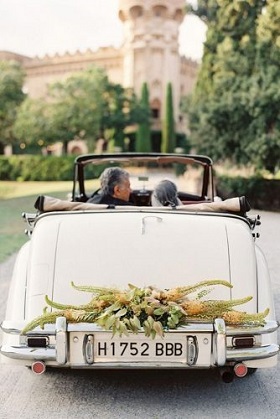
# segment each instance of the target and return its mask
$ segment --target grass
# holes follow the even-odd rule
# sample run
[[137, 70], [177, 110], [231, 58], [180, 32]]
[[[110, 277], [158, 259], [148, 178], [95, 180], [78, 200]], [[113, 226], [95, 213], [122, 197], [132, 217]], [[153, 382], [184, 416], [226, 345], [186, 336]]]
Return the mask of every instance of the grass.
[[21, 247], [28, 239], [24, 232], [26, 226], [21, 216], [22, 212], [36, 212], [33, 206], [38, 195], [47, 194], [62, 199], [67, 199], [67, 195], [71, 192], [72, 186], [72, 182], [1, 182], [0, 183], [0, 264]]
[[66, 198], [67, 194], [72, 191], [72, 181], [58, 182], [37, 182], [33, 181], [27, 182], [5, 181], [0, 181], [0, 203], [3, 198], [5, 200], [19, 197], [30, 196], [44, 194], [50, 194], [54, 192], [59, 192], [64, 199]]

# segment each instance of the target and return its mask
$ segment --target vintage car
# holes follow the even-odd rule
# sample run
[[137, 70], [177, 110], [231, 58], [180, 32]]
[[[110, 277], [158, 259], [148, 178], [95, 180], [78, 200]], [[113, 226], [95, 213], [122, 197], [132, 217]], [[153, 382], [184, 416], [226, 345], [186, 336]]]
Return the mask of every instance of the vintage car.
[[[202, 369], [217, 368], [225, 382], [231, 381], [234, 376], [243, 377], [259, 368], [276, 366], [278, 356], [277, 329], [269, 273], [264, 255], [256, 243], [259, 216], [248, 217], [250, 206], [244, 196], [223, 200], [216, 197], [212, 161], [206, 156], [179, 154], [135, 153], [118, 154], [82, 155], [75, 159], [72, 198], [63, 200], [48, 196], [39, 196], [35, 204], [36, 212], [24, 215], [30, 240], [19, 251], [13, 272], [5, 319], [2, 324], [1, 360], [6, 363], [27, 365], [37, 374], [45, 373], [46, 367], [93, 369], [107, 368]], [[88, 199], [100, 194], [98, 179], [105, 167], [124, 167], [130, 174], [131, 188], [130, 207], [88, 203]], [[151, 206], [151, 196], [156, 184], [163, 179], [169, 179], [177, 185], [180, 206]]]

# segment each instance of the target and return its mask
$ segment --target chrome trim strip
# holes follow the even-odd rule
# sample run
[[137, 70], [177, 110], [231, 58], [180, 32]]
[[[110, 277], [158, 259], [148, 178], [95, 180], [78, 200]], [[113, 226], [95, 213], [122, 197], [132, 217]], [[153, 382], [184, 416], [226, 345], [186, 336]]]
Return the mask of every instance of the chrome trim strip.
[[94, 362], [94, 334], [84, 335], [83, 349], [83, 353], [84, 359], [87, 364], [93, 364]]
[[[181, 326], [176, 329], [169, 330], [168, 333], [213, 333], [214, 329], [212, 323], [205, 323], [201, 322], [191, 323], [190, 322], [186, 325]], [[99, 326], [95, 324], [91, 323], [68, 323], [67, 328], [68, 332], [108, 332], [108, 330], [105, 330]]]
[[214, 326], [215, 331], [216, 349], [216, 362], [217, 366], [221, 366], [225, 365], [226, 359], [226, 328], [225, 323], [223, 319], [215, 319]]
[[269, 344], [271, 345], [266, 345], [258, 347], [246, 348], [242, 348], [227, 349], [226, 358], [227, 361], [238, 361], [253, 360], [260, 359], [269, 358], [278, 354], [279, 352], [279, 345], [275, 344]]
[[56, 320], [56, 327], [55, 325], [56, 331], [56, 359], [58, 363], [58, 364], [62, 365], [66, 363], [67, 359], [67, 350], [68, 352], [67, 343], [67, 331], [66, 333], [67, 327], [66, 318], [64, 317], [58, 317]]
[[[20, 335], [22, 330], [26, 326], [27, 322], [18, 322], [6, 320], [1, 323], [1, 326], [0, 326], [4, 333], [19, 335]], [[43, 329], [42, 329], [38, 327], [31, 331], [27, 333], [28, 336], [32, 336], [43, 335], [43, 336], [50, 335], [55, 335], [56, 331], [55, 330], [55, 324], [46, 324]]]
[[278, 329], [279, 325], [280, 324], [276, 321], [272, 320], [267, 320], [264, 326], [242, 326], [244, 327], [236, 326], [237, 327], [231, 326], [226, 326], [226, 334], [227, 336], [231, 336], [248, 335], [248, 334], [253, 335], [260, 335], [270, 333], [272, 333]]
[[187, 339], [187, 364], [190, 366], [192, 366], [196, 364], [198, 356], [199, 349], [198, 347], [197, 340], [196, 336], [188, 336]]
[[15, 359], [26, 360], [46, 360], [51, 361], [49, 360], [56, 361], [56, 352], [55, 348], [31, 348], [24, 346], [15, 346], [3, 345], [1, 348], [1, 354], [9, 358]]
[[[273, 357], [279, 353], [279, 345], [275, 344], [265, 345], [266, 346], [239, 349], [227, 349], [224, 354], [218, 353], [216, 365], [221, 366], [225, 364], [228, 361], [255, 360]], [[24, 346], [15, 346], [3, 345], [0, 350], [1, 354], [10, 358], [24, 360], [38, 360], [57, 361], [56, 348], [31, 348]], [[119, 363], [118, 364], [110, 362], [112, 363], [103, 363], [105, 367], [110, 365], [116, 368], [125, 368], [134, 367], [136, 363], [123, 364]], [[162, 367], [157, 363], [138, 363], [139, 368], [146, 366], [151, 367], [155, 365], [162, 368], [166, 368], [169, 364], [163, 364]], [[180, 363], [180, 364], [171, 363], [170, 366], [176, 369], [179, 365], [184, 368], [184, 364]], [[205, 368], [205, 366], [196, 365], [191, 368]], [[100, 363], [95, 364], [91, 364], [95, 367], [100, 367]], [[80, 367], [86, 367], [88, 365], [79, 364]], [[219, 351], [223, 348], [219, 347]], [[221, 339], [223, 335], [221, 332]], [[220, 363], [224, 361], [224, 364]]]

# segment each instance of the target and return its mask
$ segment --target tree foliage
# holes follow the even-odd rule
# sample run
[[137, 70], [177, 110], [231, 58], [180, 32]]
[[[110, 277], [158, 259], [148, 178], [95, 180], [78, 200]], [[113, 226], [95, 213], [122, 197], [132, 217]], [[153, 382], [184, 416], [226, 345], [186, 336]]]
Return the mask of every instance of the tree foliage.
[[18, 63], [11, 61], [0, 61], [0, 148], [2, 152], [4, 145], [13, 144], [16, 140], [13, 134], [13, 126], [17, 113], [17, 109], [20, 104], [25, 98], [25, 94], [23, 93], [24, 73], [21, 67]]
[[80, 73], [76, 73], [65, 80], [54, 84], [50, 86], [49, 93], [50, 120], [51, 130], [56, 133], [56, 139], [62, 141], [64, 145], [64, 151], [67, 152], [67, 143], [76, 138], [84, 138], [94, 144], [94, 140], [100, 136], [101, 122], [103, 111], [103, 96], [108, 88], [109, 82], [107, 77], [102, 70], [95, 68], [91, 68]]
[[230, 159], [236, 163], [252, 163], [259, 168], [265, 168], [273, 172], [279, 165], [280, 161], [279, 114], [280, 110], [279, 103], [280, 81], [279, 77], [280, 63], [279, 55], [280, 51], [280, 9], [279, 2], [258, 0], [218, 0], [216, 1], [198, 1], [197, 13], [201, 15], [208, 24], [207, 38], [205, 43], [204, 54], [196, 88], [194, 93], [189, 103], [188, 110], [193, 145], [198, 152], [211, 155], [215, 159]]
[[45, 146], [53, 143], [55, 138], [50, 126], [50, 117], [49, 113], [51, 110], [48, 105], [45, 101], [39, 99], [35, 100], [28, 98], [26, 98], [21, 104], [18, 109], [17, 117], [14, 125], [13, 130], [14, 134], [19, 140], [27, 145], [34, 145]]
[[142, 107], [132, 88], [125, 88], [119, 84], [115, 84], [109, 83], [103, 97], [103, 112], [101, 120], [101, 124], [102, 132], [109, 130], [111, 131], [114, 139], [115, 146], [123, 150], [124, 146], [125, 129], [138, 123], [142, 122], [145, 118], [145, 111]]
[[112, 130], [116, 144], [123, 145], [124, 131], [125, 127], [141, 119], [141, 112], [138, 112], [139, 104], [132, 90], [124, 88], [120, 85], [109, 82], [108, 78], [103, 70], [96, 68], [90, 68], [82, 72], [74, 74], [67, 79], [49, 86], [47, 101], [27, 99], [21, 106], [15, 126], [15, 133], [26, 142], [37, 143], [39, 139], [46, 144], [50, 144], [59, 141], [63, 142], [65, 153], [69, 141], [75, 139], [85, 139], [88, 143], [92, 152], [96, 140], [104, 135], [105, 130]]
[[173, 153], [175, 148], [175, 127], [174, 116], [173, 101], [173, 97], [172, 86], [170, 82], [167, 85], [166, 95], [165, 110], [165, 116], [163, 121], [162, 134], [162, 138], [161, 151], [164, 153]]
[[143, 112], [146, 113], [145, 120], [139, 124], [138, 129], [136, 135], [136, 151], [141, 152], [150, 152], [152, 148], [151, 143], [151, 136], [150, 117], [150, 113], [149, 92], [147, 83], [143, 83], [142, 87], [141, 96], [141, 104]]

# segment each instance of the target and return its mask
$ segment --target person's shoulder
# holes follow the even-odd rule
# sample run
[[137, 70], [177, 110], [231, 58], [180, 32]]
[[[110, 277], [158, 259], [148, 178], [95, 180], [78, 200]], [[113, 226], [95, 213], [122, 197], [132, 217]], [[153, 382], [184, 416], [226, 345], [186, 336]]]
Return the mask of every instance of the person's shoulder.
[[97, 204], [116, 205], [125, 205], [129, 206], [133, 205], [131, 202], [125, 201], [114, 197], [110, 195], [106, 195], [100, 194], [91, 198], [86, 202], [91, 203]]
[[120, 199], [119, 198], [111, 197], [111, 199], [109, 203], [109, 204], [116, 205], [130, 206], [133, 205], [131, 202]]
[[90, 198], [87, 202], [88, 203], [98, 204], [102, 204], [104, 202], [101, 202], [103, 197], [103, 195], [99, 194], [96, 195]]

